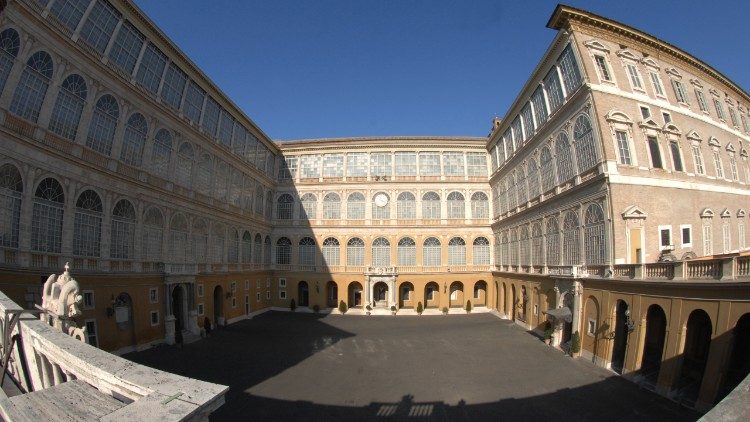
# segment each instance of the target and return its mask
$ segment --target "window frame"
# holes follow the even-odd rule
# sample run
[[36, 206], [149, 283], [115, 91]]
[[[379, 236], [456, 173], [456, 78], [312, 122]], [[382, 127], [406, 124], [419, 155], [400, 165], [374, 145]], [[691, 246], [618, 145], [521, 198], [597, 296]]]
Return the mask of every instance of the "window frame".
[[[692, 247], [692, 242], [693, 238], [692, 231], [692, 225], [690, 224], [682, 224], [678, 227], [680, 227], [680, 234], [681, 248], [688, 248]], [[687, 228], [688, 232], [689, 242], [685, 242], [685, 237], [684, 235]]]

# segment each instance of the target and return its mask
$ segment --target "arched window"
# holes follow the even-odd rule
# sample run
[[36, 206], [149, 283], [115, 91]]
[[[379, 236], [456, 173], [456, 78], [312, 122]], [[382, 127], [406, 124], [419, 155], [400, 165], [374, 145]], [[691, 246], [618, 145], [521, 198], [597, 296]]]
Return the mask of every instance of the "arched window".
[[415, 197], [412, 193], [408, 192], [401, 192], [397, 198], [397, 219], [416, 219], [416, 201]]
[[317, 199], [315, 195], [311, 193], [306, 193], [301, 197], [300, 210], [300, 219], [305, 220], [316, 219]]
[[169, 167], [172, 151], [172, 137], [169, 131], [165, 129], [160, 129], [156, 134], [154, 140], [154, 144], [152, 148], [151, 163], [151, 167], [154, 172], [155, 173], [164, 177], [169, 176]]
[[455, 237], [450, 240], [448, 246], [448, 265], [466, 265], [466, 243], [461, 237]]
[[60, 253], [61, 249], [64, 197], [63, 189], [59, 182], [52, 178], [46, 178], [40, 182], [36, 188], [32, 214], [31, 246], [34, 251], [53, 253]]
[[558, 222], [556, 217], [548, 217], [546, 224], [546, 265], [560, 265], [560, 231]]
[[230, 167], [226, 162], [218, 158], [216, 158], [212, 193], [212, 195], [222, 203], [226, 203], [228, 200], [228, 182], [229, 184]]
[[189, 143], [185, 142], [180, 145], [177, 155], [177, 161], [174, 172], [176, 182], [184, 187], [191, 188], [191, 181], [194, 158], [193, 148]]
[[125, 163], [133, 166], [140, 167], [142, 163], [143, 150], [148, 130], [148, 126], [144, 117], [139, 113], [134, 113], [128, 120], [123, 137], [122, 148], [120, 158]]
[[246, 264], [250, 264], [252, 261], [252, 236], [249, 232], [245, 231], [242, 237], [242, 253], [241, 251], [242, 259], [242, 263]]
[[568, 181], [575, 175], [573, 163], [573, 159], [571, 151], [571, 147], [567, 136], [564, 132], [560, 132], [556, 139], [555, 145], [558, 179], [558, 183], [563, 183]]
[[341, 200], [339, 195], [332, 192], [325, 195], [323, 199], [323, 219], [341, 219]]
[[465, 218], [465, 202], [464, 197], [461, 193], [457, 192], [451, 192], [447, 198], [447, 215], [449, 219], [461, 219]]
[[362, 239], [356, 237], [349, 240], [347, 244], [347, 266], [364, 266], [364, 243]]
[[204, 264], [208, 262], [207, 256], [208, 248], [208, 230], [205, 222], [201, 219], [196, 219], [193, 225], [192, 234], [193, 259], [196, 264]]
[[485, 266], [490, 265], [490, 244], [488, 239], [484, 237], [477, 237], [473, 242], [472, 254], [473, 256], [473, 264], [477, 266]]
[[379, 237], [373, 241], [372, 248], [372, 265], [375, 267], [385, 267], [390, 266], [390, 243], [386, 238]]
[[264, 195], [263, 187], [259, 184], [256, 188], [255, 197], [255, 213], [259, 215], [262, 215], [263, 211], [263, 207]]
[[128, 200], [123, 199], [117, 202], [112, 212], [111, 231], [110, 258], [119, 259], [132, 259], [134, 251], [135, 225], [136, 221], [136, 215], [134, 207]]
[[234, 229], [229, 229], [229, 237], [227, 257], [227, 262], [232, 263], [238, 263], [239, 259], [239, 250], [240, 244], [239, 233]]
[[300, 240], [299, 245], [299, 264], [303, 266], [315, 266], [316, 252], [316, 245], [315, 240], [309, 237], [305, 237]]
[[49, 124], [49, 129], [53, 132], [67, 139], [75, 140], [82, 112], [87, 95], [87, 88], [84, 80], [80, 75], [74, 74], [67, 77], [62, 84], [53, 109]]
[[584, 237], [585, 263], [590, 265], [605, 264], [607, 255], [607, 246], [605, 238], [605, 228], [604, 215], [600, 204], [591, 204], [587, 209], [585, 215]]
[[157, 209], [152, 207], [146, 212], [143, 223], [142, 244], [142, 258], [144, 261], [157, 262], [162, 262], [162, 248], [164, 225], [164, 220], [161, 212]]
[[483, 192], [476, 192], [472, 194], [471, 201], [471, 209], [472, 215], [470, 216], [474, 219], [485, 219], [489, 218], [489, 203], [487, 195]]
[[176, 263], [184, 263], [188, 262], [189, 231], [187, 220], [183, 215], [178, 213], [173, 216], [170, 223], [170, 245], [171, 249], [170, 254], [172, 260]]
[[263, 256], [263, 240], [261, 234], [257, 234], [254, 238], [254, 242], [253, 263], [256, 264], [262, 264]]
[[528, 225], [525, 225], [520, 228], [519, 245], [520, 256], [519, 265], [530, 265], [531, 260], [530, 253], [530, 237]]
[[530, 158], [527, 164], [527, 176], [529, 195], [530, 200], [537, 198], [541, 194], [540, 187], [539, 171], [535, 159]]
[[[372, 219], [390, 219], [390, 208], [391, 204], [389, 195], [383, 192], [378, 192], [373, 196], [372, 205]], [[379, 203], [377, 198], [385, 198], [384, 203]]]
[[435, 237], [431, 237], [426, 239], [423, 243], [423, 266], [441, 266], [441, 244], [439, 240]]
[[[7, 248], [18, 248], [21, 205], [23, 186], [23, 182], [20, 174], [17, 168], [10, 164], [5, 164], [0, 167], [0, 246]], [[0, 33], [0, 42], [2, 42], [2, 38]]]
[[20, 39], [18, 33], [13, 29], [6, 29], [0, 33], [0, 94], [3, 91], [5, 84], [13, 66], [16, 57], [20, 49]]
[[350, 220], [365, 220], [365, 196], [358, 192], [354, 192], [347, 198], [346, 203], [346, 218]]
[[[211, 156], [207, 154], [202, 154], [198, 162], [195, 172], [195, 190], [207, 196], [211, 196]], [[261, 191], [260, 201], [262, 207], [263, 205], [263, 193]]]
[[331, 237], [324, 240], [322, 249], [324, 264], [329, 267], [334, 266], [338, 266], [340, 261], [340, 244], [338, 240]]
[[241, 208], [243, 204], [242, 202], [243, 186], [243, 174], [240, 170], [233, 166], [232, 166], [231, 170], [229, 199], [230, 203], [239, 208]]
[[437, 193], [433, 192], [426, 192], [422, 197], [422, 219], [441, 219], [441, 208], [440, 197]]
[[119, 115], [119, 107], [116, 99], [110, 95], [103, 95], [96, 103], [89, 128], [86, 145], [93, 150], [105, 155], [109, 156], [111, 153], [115, 132]]
[[502, 234], [501, 245], [502, 252], [501, 255], [502, 261], [502, 265], [510, 265], [510, 245], [508, 233], [506, 232]]
[[[281, 265], [291, 265], [291, 247], [292, 243], [288, 238], [284, 237], [278, 239], [276, 243], [276, 264]], [[258, 245], [258, 250], [262, 249]]]
[[103, 209], [101, 200], [98, 194], [91, 190], [86, 190], [80, 194], [76, 202], [76, 206], [74, 220], [73, 245], [73, 254], [77, 256], [96, 257], [100, 256], [101, 227], [103, 215]]
[[542, 192], [547, 192], [556, 186], [557, 183], [552, 155], [548, 147], [544, 147], [540, 155], [541, 179], [541, 184]]
[[217, 263], [221, 263], [225, 262], [225, 229], [223, 225], [219, 224], [212, 224], [212, 231], [211, 235], [212, 245], [212, 252], [211, 257], [212, 262]]
[[529, 199], [528, 194], [525, 171], [523, 166], [519, 166], [516, 173], [516, 189], [518, 196], [518, 206], [525, 206]]
[[516, 175], [515, 171], [508, 174], [507, 185], [507, 199], [508, 207], [509, 211], [517, 209], [518, 204], [518, 194], [516, 184]]
[[277, 201], [277, 219], [282, 220], [288, 220], [292, 219], [292, 207], [294, 202], [293, 197], [289, 194], [282, 194]]
[[599, 161], [595, 141], [594, 135], [589, 118], [583, 115], [577, 118], [574, 128], [574, 135], [578, 168], [581, 172], [585, 171], [596, 165]]
[[263, 262], [266, 267], [270, 266], [271, 264], [272, 250], [272, 244], [271, 239], [269, 235], [266, 235], [263, 244]]
[[416, 244], [413, 238], [405, 237], [400, 239], [397, 246], [397, 261], [399, 266], [416, 266]]
[[53, 64], [52, 59], [49, 54], [43, 51], [38, 51], [29, 58], [18, 83], [10, 106], [10, 111], [15, 114], [29, 121], [36, 123], [53, 73]]
[[531, 234], [532, 238], [531, 243], [531, 260], [530, 264], [536, 267], [543, 266], [543, 247], [544, 249], [542, 230], [540, 221], [533, 224]]
[[580, 257], [580, 244], [579, 221], [577, 213], [573, 211], [569, 211], [564, 217], [563, 226], [563, 265], [579, 265], [581, 260]]

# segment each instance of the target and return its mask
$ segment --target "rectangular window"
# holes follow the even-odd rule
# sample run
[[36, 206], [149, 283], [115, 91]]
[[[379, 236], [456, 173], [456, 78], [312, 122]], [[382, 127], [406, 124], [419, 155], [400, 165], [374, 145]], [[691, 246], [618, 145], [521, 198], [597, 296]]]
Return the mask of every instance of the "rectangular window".
[[732, 178], [732, 180], [737, 181], [739, 181], [739, 177], [737, 165], [736, 160], [734, 153], [730, 153], [729, 156], [730, 167]]
[[692, 230], [691, 225], [682, 225], [680, 226], [681, 232], [681, 244], [682, 248], [692, 247]]
[[179, 110], [183, 94], [187, 80], [186, 74], [179, 69], [174, 63], [170, 63], [166, 72], [162, 88], [161, 96], [165, 103], [166, 103], [176, 110]]
[[721, 102], [717, 99], [713, 99], [718, 118], [723, 121], [727, 120], [726, 119]]
[[158, 303], [158, 288], [150, 288], [149, 291], [149, 302], [153, 304], [156, 303]]
[[87, 0], [58, 0], [53, 5], [50, 12], [57, 20], [72, 32], [75, 30], [90, 2]]
[[249, 280], [245, 280], [244, 290], [249, 290], [250, 288], [250, 282]]
[[653, 168], [663, 168], [663, 165], [662, 161], [657, 138], [653, 136], [648, 136], [647, 139], [651, 160]]
[[642, 117], [645, 120], [650, 118], [651, 117], [651, 113], [649, 107], [645, 106], [640, 106], [640, 109]]
[[746, 133], [750, 133], [750, 126], [749, 119], [743, 114], [741, 114], [740, 117], [742, 124], [742, 126], [744, 130]]
[[521, 113], [522, 120], [523, 122], [524, 134], [522, 139], [525, 141], [529, 139], [534, 134], [535, 128], [532, 113], [531, 107], [529, 103], [528, 103], [522, 108]]
[[596, 320], [592, 319], [588, 319], [587, 328], [587, 335], [591, 336], [595, 336], [596, 334]]
[[612, 81], [612, 78], [605, 57], [601, 55], [594, 55], [594, 56], [599, 73], [603, 81]]
[[706, 256], [713, 255], [712, 227], [709, 225], [703, 225], [703, 231], [704, 255]]
[[259, 292], [257, 293], [256, 294], [256, 300], [257, 302], [261, 302], [261, 293]]
[[417, 157], [416, 152], [395, 152], [395, 176], [417, 176]]
[[443, 152], [443, 158], [444, 176], [464, 176], [464, 154], [461, 152]]
[[440, 153], [436, 152], [419, 152], [419, 168], [420, 176], [440, 176], [441, 172], [440, 157]]
[[234, 297], [232, 297], [231, 303], [231, 307], [234, 308], [238, 307], [237, 306], [237, 299]]
[[539, 86], [532, 95], [531, 99], [534, 109], [534, 117], [536, 121], [536, 126], [538, 127], [542, 125], [547, 121], [548, 113], [543, 90], [541, 86]]
[[634, 89], [642, 90], [643, 89], [639, 73], [635, 65], [628, 63], [626, 66], [629, 76], [630, 81], [633, 88]]
[[220, 108], [220, 121], [218, 133], [218, 138], [221, 143], [226, 146], [231, 148], [232, 137], [232, 133], [234, 125], [234, 119], [226, 109]]
[[549, 103], [550, 109], [550, 114], [555, 112], [563, 102], [563, 95], [557, 69], [554, 65], [544, 79], [544, 85]]
[[256, 280], [256, 289], [260, 289], [261, 287], [261, 282], [260, 280]]
[[513, 151], [520, 148], [524, 139], [523, 135], [521, 119], [519, 114], [513, 121], [511, 125], [512, 132], [513, 136], [512, 141], [512, 146]]
[[279, 278], [279, 287], [282, 288], [286, 288], [287, 284], [287, 279], [285, 278]]
[[308, 179], [312, 178], [316, 179], [320, 177], [320, 157], [317, 155], [302, 155], [300, 158], [300, 177], [304, 179]]
[[85, 320], [85, 324], [87, 335], [87, 339], [89, 344], [95, 347], [98, 347], [98, 338], [97, 333], [98, 335], [96, 320], [94, 319]]
[[700, 146], [694, 143], [691, 148], [693, 153], [695, 168], [696, 173], [701, 175], [705, 174], [705, 170], [703, 164], [702, 155], [700, 150]]
[[92, 291], [83, 291], [83, 308], [86, 309], [92, 309], [95, 307], [94, 292]]
[[298, 161], [297, 157], [286, 157], [282, 162], [281, 167], [279, 170], [279, 180], [295, 180], [297, 173], [297, 165]]
[[723, 253], [728, 253], [732, 250], [731, 243], [731, 228], [729, 224], [725, 224], [722, 226], [723, 242]]
[[101, 54], [103, 54], [120, 19], [120, 13], [105, 0], [97, 0], [90, 12], [87, 19], [80, 32], [79, 37]]
[[207, 134], [211, 137], [216, 137], [218, 128], [221, 109], [218, 104], [212, 97], [208, 96], [206, 100], [205, 109], [201, 127], [202, 127]]
[[667, 249], [673, 245], [672, 240], [672, 231], [671, 226], [659, 226], [660, 250]]
[[662, 112], [662, 115], [665, 125], [671, 123], [672, 121], [671, 116], [672, 115], [667, 112]]
[[197, 312], [199, 316], [205, 315], [204, 314], [204, 305], [203, 303], [199, 303], [198, 305], [197, 303]]
[[728, 107], [729, 112], [731, 121], [733, 126], [738, 128], [739, 127], [739, 123], [737, 114], [734, 108], [732, 107]]
[[155, 326], [159, 325], [159, 312], [157, 311], [151, 311], [150, 314], [150, 318], [151, 326]]
[[468, 176], [487, 176], [487, 154], [480, 152], [468, 152], [466, 155], [467, 166], [467, 170]]
[[676, 171], [680, 172], [684, 171], [680, 150], [679, 144], [675, 141], [670, 141], [670, 148], [675, 172]]
[[269, 300], [271, 299], [271, 293], [272, 292], [268, 291], [266, 293], [266, 299]]
[[152, 43], [148, 43], [140, 63], [136, 76], [136, 81], [142, 86], [152, 93], [156, 95], [158, 90], [167, 60], [166, 56]]
[[392, 154], [389, 152], [385, 153], [370, 153], [370, 161], [371, 167], [370, 172], [371, 176], [380, 177], [384, 176], [389, 177], [392, 175]]
[[648, 72], [650, 73], [650, 77], [654, 88], [655, 94], [658, 96], [665, 96], [662, 84], [659, 76], [658, 73], [651, 71], [653, 72]]
[[230, 290], [232, 293], [236, 293], [237, 289], [237, 283], [236, 281], [232, 281], [230, 285]]
[[343, 177], [344, 171], [344, 156], [341, 154], [324, 154], [323, 159], [323, 178], [334, 178]]
[[695, 89], [695, 91], [696, 97], [698, 101], [699, 109], [703, 112], [708, 113], [708, 108], [706, 100], [704, 95], [702, 91], [697, 89]]
[[286, 292], [285, 290], [281, 290], [280, 292], [279, 290], [279, 299], [284, 300], [287, 298]]
[[571, 46], [567, 45], [563, 51], [558, 61], [558, 65], [561, 72], [563, 81], [568, 97], [576, 91], [581, 84], [582, 80], [581, 74], [573, 52]]
[[676, 98], [679, 103], [685, 104], [689, 104], [687, 94], [685, 90], [684, 86], [681, 81], [674, 79], [671, 80]]
[[740, 221], [739, 223], [738, 221], [738, 248], [741, 250], [745, 248], [746, 247], [745, 238], [745, 227], [744, 223]]
[[135, 65], [140, 54], [141, 49], [145, 40], [144, 36], [128, 22], [121, 25], [114, 43], [109, 53], [109, 57], [110, 61], [126, 74], [132, 75]]
[[719, 178], [723, 178], [724, 176], [723, 171], [723, 167], [720, 155], [720, 151], [714, 150], [713, 153], [713, 157], [716, 173], [716, 177]]
[[629, 141], [627, 133], [623, 131], [616, 131], [616, 135], [618, 146], [620, 164], [631, 165], [632, 163], [629, 145]]
[[369, 158], [367, 153], [350, 153], [346, 155], [347, 164], [346, 177], [367, 177], [368, 173], [369, 163]]
[[188, 82], [186, 91], [185, 100], [183, 104], [183, 114], [196, 125], [200, 122], [205, 96], [205, 92], [192, 80]]

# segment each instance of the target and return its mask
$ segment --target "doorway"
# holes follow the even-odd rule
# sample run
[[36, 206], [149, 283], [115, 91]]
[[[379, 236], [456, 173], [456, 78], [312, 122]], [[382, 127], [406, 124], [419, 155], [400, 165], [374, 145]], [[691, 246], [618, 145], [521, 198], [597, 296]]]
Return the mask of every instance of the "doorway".
[[628, 306], [626, 302], [622, 300], [618, 300], [616, 305], [613, 350], [612, 355], [611, 366], [614, 371], [621, 374], [623, 369], [627, 345], [628, 335], [627, 316]]

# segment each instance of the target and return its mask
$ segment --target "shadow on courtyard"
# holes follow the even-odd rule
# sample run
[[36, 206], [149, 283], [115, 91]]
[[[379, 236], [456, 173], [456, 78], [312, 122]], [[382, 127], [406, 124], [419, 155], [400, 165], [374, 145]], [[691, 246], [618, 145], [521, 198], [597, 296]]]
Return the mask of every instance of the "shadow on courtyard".
[[[290, 420], [299, 421], [398, 420], [412, 419], [441, 421], [498, 420], [643, 420], [696, 420], [699, 415], [617, 376], [590, 376], [591, 383], [570, 388], [558, 388], [548, 385], [531, 372], [525, 377], [522, 369], [504, 368], [499, 364], [490, 381], [507, 389], [493, 396], [502, 399], [475, 404], [463, 399], [470, 389], [487, 389], [487, 384], [477, 379], [456, 380], [456, 386], [434, 386], [455, 390], [458, 395], [451, 403], [440, 401], [415, 401], [414, 396], [424, 397], [414, 387], [395, 381], [389, 385], [384, 379], [360, 374], [345, 366], [332, 377], [304, 361], [321, 352], [325, 355], [338, 347], [338, 343], [357, 335], [325, 321], [323, 315], [270, 312], [249, 320], [231, 325], [212, 334], [210, 338], [187, 345], [182, 349], [170, 345], [124, 356], [136, 362], [186, 376], [230, 386], [224, 405], [211, 416], [211, 420]], [[350, 388], [365, 399], [357, 404], [342, 401], [338, 404], [324, 404], [307, 400], [286, 400], [287, 394], [297, 394], [301, 388], [320, 392], [314, 395], [326, 397], [326, 391], [337, 392]], [[452, 336], [451, 326], [463, 331], [467, 324], [477, 322], [455, 318], [432, 317], [444, 336]], [[549, 372], [555, 372], [560, 359], [567, 359], [546, 348], [532, 347], [551, 357], [546, 364]], [[366, 405], [368, 397], [392, 397], [387, 391], [404, 391], [400, 399], [392, 402], [372, 400]], [[420, 370], [407, 370], [415, 382], [423, 385], [436, 381], [422, 378]], [[264, 382], [273, 384], [276, 399], [255, 394], [263, 390]], [[407, 318], [402, 320], [407, 338], [415, 326], [424, 327]], [[512, 325], [493, 319], [479, 320], [494, 327]], [[583, 362], [570, 361], [573, 372]], [[300, 377], [283, 376], [288, 370]], [[496, 359], [502, 359], [503, 350], [499, 350]], [[388, 327], [374, 336], [388, 333]], [[472, 377], [471, 371], [466, 371], [464, 377]], [[349, 316], [337, 318], [350, 321]], [[522, 334], [513, 328], [514, 335]], [[454, 353], [466, 354], [462, 349]], [[337, 401], [320, 399], [328, 403]], [[566, 385], [564, 380], [556, 385]]]

